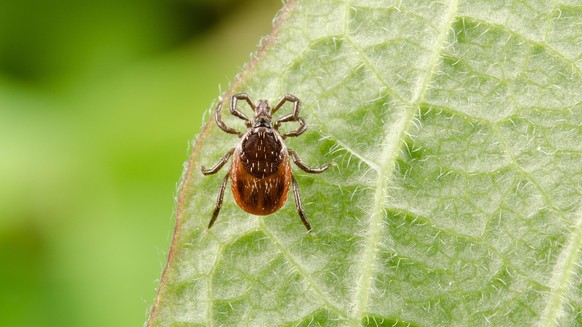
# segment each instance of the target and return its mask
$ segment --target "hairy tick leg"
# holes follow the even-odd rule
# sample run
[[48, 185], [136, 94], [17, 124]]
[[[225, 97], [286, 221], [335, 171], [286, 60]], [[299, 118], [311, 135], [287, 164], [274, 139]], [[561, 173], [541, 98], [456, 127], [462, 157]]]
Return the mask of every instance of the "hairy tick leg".
[[309, 233], [312, 229], [306, 217], [303, 209], [301, 200], [299, 192], [298, 185], [295, 178], [293, 174], [292, 175], [292, 180], [294, 196], [297, 211], [300, 217], [302, 222], [306, 228]]
[[316, 174], [321, 173], [329, 168], [332, 164], [333, 163], [329, 163], [322, 166], [321, 167], [313, 168], [308, 167], [305, 163], [303, 163], [296, 153], [292, 150], [289, 149], [288, 152], [291, 157], [292, 157], [293, 161], [297, 166], [303, 170], [308, 173], [312, 173]]
[[214, 174], [220, 170], [226, 163], [228, 160], [232, 155], [235, 149], [233, 148], [223, 156], [219, 162], [213, 167], [209, 169], [205, 169], [204, 165], [201, 168], [203, 174], [205, 175], [209, 175]]
[[224, 193], [228, 181], [229, 175], [230, 174], [226, 174], [226, 176], [224, 177], [219, 190], [216, 206], [211, 219], [208, 225], [208, 229], [210, 229], [216, 220], [220, 211], [222, 205]]

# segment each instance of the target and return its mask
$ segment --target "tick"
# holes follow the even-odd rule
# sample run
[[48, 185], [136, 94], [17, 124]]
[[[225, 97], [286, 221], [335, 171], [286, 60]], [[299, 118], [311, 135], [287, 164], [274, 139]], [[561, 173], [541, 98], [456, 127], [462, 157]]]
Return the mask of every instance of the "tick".
[[[226, 133], [239, 135], [240, 140], [236, 146], [226, 153], [214, 167], [206, 169], [202, 165], [202, 174], [207, 175], [215, 174], [233, 157], [229, 171], [223, 179], [219, 189], [216, 206], [208, 226], [209, 230], [215, 222], [222, 206], [225, 188], [230, 178], [233, 196], [238, 206], [248, 213], [256, 215], [266, 215], [276, 212], [286, 203], [290, 186], [292, 184], [296, 208], [302, 222], [310, 233], [311, 227], [305, 215], [299, 193], [298, 185], [291, 169], [290, 158], [299, 168], [308, 173], [320, 173], [331, 167], [329, 163], [317, 168], [310, 168], [303, 162], [293, 150], [287, 148], [284, 141], [287, 137], [295, 137], [304, 133], [307, 128], [305, 121], [299, 115], [301, 107], [300, 99], [288, 93], [280, 99], [275, 106], [271, 109], [267, 100], [260, 100], [255, 104], [246, 93], [232, 95], [230, 103], [230, 111], [232, 115], [244, 120], [247, 130], [242, 132], [227, 126], [221, 119], [221, 112], [223, 101], [218, 104], [214, 114], [215, 123]], [[283, 116], [273, 122], [272, 117], [286, 102], [293, 102], [293, 112]], [[254, 111], [253, 120], [249, 119], [244, 113], [237, 109], [238, 100], [244, 100]], [[284, 122], [296, 122], [300, 125], [294, 132], [280, 133], [278, 129]]]

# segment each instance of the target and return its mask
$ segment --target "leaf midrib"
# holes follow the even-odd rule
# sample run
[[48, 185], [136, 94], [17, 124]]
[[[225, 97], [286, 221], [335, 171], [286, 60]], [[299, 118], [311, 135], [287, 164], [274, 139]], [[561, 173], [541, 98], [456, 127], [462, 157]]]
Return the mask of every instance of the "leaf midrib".
[[574, 284], [571, 282], [575, 275], [575, 268], [582, 255], [582, 208], [577, 212], [575, 224], [566, 244], [558, 256], [557, 262], [552, 274], [550, 291], [546, 305], [543, 310], [538, 326], [552, 326], [557, 325], [558, 319], [563, 311], [564, 303], [571, 286]]
[[[412, 93], [412, 100], [405, 104], [409, 107], [403, 113], [398, 121], [391, 125], [385, 134], [383, 140], [384, 150], [380, 158], [378, 177], [373, 207], [368, 230], [368, 241], [365, 246], [360, 272], [360, 276], [356, 285], [354, 297], [352, 301], [354, 310], [350, 316], [352, 326], [359, 326], [369, 305], [369, 297], [375, 270], [375, 266], [380, 236], [383, 228], [382, 219], [387, 202], [387, 187], [393, 176], [394, 164], [398, 156], [400, 146], [413, 121], [416, 112], [433, 77], [450, 28], [455, 19], [458, 7], [458, 0], [451, 0], [438, 32], [438, 38], [432, 46], [433, 51], [430, 55], [426, 72]], [[369, 62], [363, 53], [350, 38], [348, 32], [349, 13], [351, 6], [349, 1], [346, 6], [345, 36], [348, 41], [358, 51], [355, 51], [361, 58], [365, 65], [372, 70], [382, 84], [389, 90], [389, 85]]]

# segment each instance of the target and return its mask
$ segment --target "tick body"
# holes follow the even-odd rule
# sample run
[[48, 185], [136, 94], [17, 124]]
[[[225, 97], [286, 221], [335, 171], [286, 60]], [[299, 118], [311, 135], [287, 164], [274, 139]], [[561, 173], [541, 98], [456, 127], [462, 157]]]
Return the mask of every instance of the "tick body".
[[[306, 122], [298, 116], [301, 108], [300, 100], [293, 95], [287, 94], [271, 109], [267, 100], [260, 100], [255, 104], [247, 94], [242, 93], [231, 96], [230, 107], [231, 114], [245, 121], [247, 132], [241, 132], [227, 126], [221, 119], [222, 100], [217, 106], [214, 116], [217, 125], [225, 132], [238, 135], [240, 140], [236, 147], [232, 149], [212, 168], [208, 169], [202, 168], [202, 173], [206, 175], [215, 174], [233, 157], [232, 164], [220, 187], [216, 206], [208, 226], [210, 229], [217, 218], [220, 211], [227, 182], [231, 179], [231, 187], [235, 201], [246, 212], [257, 215], [266, 215], [276, 212], [285, 204], [289, 191], [292, 185], [296, 207], [302, 222], [309, 232], [311, 228], [303, 210], [297, 183], [291, 170], [290, 159], [303, 170], [309, 173], [320, 173], [329, 168], [330, 164], [315, 168], [308, 167], [301, 161], [295, 152], [287, 148], [284, 141], [287, 137], [293, 137], [301, 135], [306, 129]], [[272, 116], [287, 101], [294, 103], [292, 113], [281, 117], [273, 123]], [[249, 119], [246, 115], [237, 109], [237, 100], [244, 100], [254, 111], [253, 120]], [[283, 122], [299, 122], [298, 130], [282, 134], [277, 130]]]
[[257, 215], [267, 215], [273, 213], [283, 206], [286, 201], [292, 177], [292, 172], [290, 166], [286, 147], [281, 136], [272, 129], [259, 127], [250, 129], [244, 134], [240, 142], [235, 149], [231, 168], [229, 173], [232, 184], [232, 190], [236, 203], [246, 212]]

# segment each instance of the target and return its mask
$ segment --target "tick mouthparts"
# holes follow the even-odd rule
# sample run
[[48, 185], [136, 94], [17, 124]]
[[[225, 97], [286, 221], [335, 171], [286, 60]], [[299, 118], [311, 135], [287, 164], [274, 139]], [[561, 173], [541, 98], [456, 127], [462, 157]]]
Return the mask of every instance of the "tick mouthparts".
[[264, 127], [271, 128], [271, 122], [269, 119], [262, 117], [256, 120], [255, 120], [253, 128], [254, 127]]

